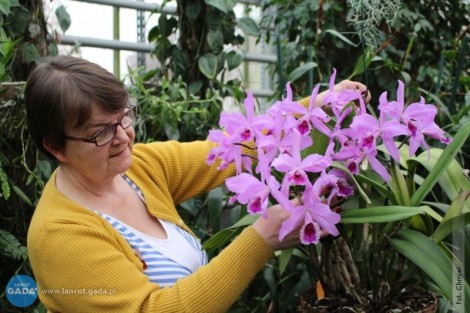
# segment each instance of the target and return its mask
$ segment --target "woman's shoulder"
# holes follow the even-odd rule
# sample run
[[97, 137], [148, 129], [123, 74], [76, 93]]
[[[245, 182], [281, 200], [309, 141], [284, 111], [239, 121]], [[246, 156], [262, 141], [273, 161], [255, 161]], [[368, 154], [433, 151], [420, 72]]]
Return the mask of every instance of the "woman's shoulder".
[[51, 233], [59, 231], [62, 229], [66, 230], [69, 229], [71, 225], [78, 225], [82, 227], [95, 227], [103, 224], [100, 217], [96, 213], [91, 210], [79, 205], [68, 198], [57, 189], [54, 183], [55, 175], [53, 174], [45, 187], [33, 214], [28, 231], [28, 242], [30, 238], [36, 237], [43, 233]]
[[197, 162], [205, 163], [205, 161], [210, 151], [214, 147], [214, 143], [207, 141], [177, 142], [179, 141], [166, 141], [162, 142], [140, 143], [134, 145], [133, 152], [133, 168], [140, 167], [150, 166], [154, 169], [163, 171], [166, 169], [171, 168], [174, 170], [185, 164], [189, 161], [193, 164]]
[[[134, 155], [140, 155], [145, 154], [158, 155], [163, 157], [177, 153], [187, 150], [192, 150], [193, 152], [197, 152], [205, 154], [212, 148], [214, 144], [206, 140], [202, 140], [187, 142], [181, 142], [173, 140], [167, 141], [159, 141], [147, 143], [138, 143], [134, 145], [133, 152]], [[198, 148], [198, 150], [194, 151], [194, 148]]]

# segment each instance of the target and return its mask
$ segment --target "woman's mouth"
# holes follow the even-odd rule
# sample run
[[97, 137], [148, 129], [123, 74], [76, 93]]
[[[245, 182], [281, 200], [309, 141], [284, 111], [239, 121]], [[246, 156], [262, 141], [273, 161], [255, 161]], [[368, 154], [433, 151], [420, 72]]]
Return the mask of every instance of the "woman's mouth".
[[121, 155], [122, 154], [127, 150], [127, 147], [114, 154], [110, 155], [110, 158], [116, 157]]

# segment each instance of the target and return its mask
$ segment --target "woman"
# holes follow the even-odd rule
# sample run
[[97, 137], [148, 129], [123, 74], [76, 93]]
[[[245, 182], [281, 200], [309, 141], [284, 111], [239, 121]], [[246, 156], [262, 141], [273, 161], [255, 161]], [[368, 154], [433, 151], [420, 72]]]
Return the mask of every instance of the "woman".
[[[128, 104], [128, 95], [123, 85], [113, 75], [97, 65], [78, 58], [61, 56], [48, 59], [37, 66], [28, 79], [25, 94], [29, 130], [35, 142], [44, 153], [58, 161], [59, 165], [46, 185], [31, 222], [28, 234], [28, 246], [31, 264], [38, 284], [40, 300], [50, 312], [225, 312], [229, 308], [277, 250], [288, 248], [298, 244], [298, 232], [293, 232], [282, 243], [277, 239], [280, 226], [289, 214], [277, 205], [270, 208], [267, 219], [261, 218], [245, 230], [216, 257], [209, 262], [197, 239], [178, 214], [175, 205], [224, 183], [224, 179], [234, 174], [233, 166], [221, 172], [217, 171], [217, 165], [207, 166], [205, 160], [213, 144], [206, 141], [180, 143], [173, 141], [134, 145], [134, 131], [132, 125], [135, 118], [135, 107]], [[366, 88], [361, 84], [347, 81], [339, 84], [339, 88]]]

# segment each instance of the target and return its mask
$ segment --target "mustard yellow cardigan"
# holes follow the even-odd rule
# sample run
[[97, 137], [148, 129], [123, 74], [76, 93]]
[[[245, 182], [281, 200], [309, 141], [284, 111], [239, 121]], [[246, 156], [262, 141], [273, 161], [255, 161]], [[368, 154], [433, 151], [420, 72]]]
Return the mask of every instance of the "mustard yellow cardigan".
[[[143, 272], [143, 264], [123, 237], [106, 221], [95, 213], [70, 200], [56, 189], [54, 173], [45, 187], [31, 222], [28, 234], [28, 247], [31, 265], [38, 285], [39, 298], [50, 312], [179, 312], [226, 312], [237, 299], [255, 276], [275, 254], [272, 249], [252, 227], [248, 227], [226, 248], [216, 257], [187, 278], [179, 280], [173, 287], [161, 288], [156, 283], [151, 283]], [[217, 171], [215, 166], [208, 167], [205, 162], [212, 144], [205, 141], [182, 143], [172, 141], [146, 144], [138, 144], [134, 146], [132, 165], [126, 174], [142, 189], [150, 215], [172, 222], [189, 231], [176, 210], [175, 205], [222, 184], [226, 177], [234, 174], [233, 166], [221, 172]]]

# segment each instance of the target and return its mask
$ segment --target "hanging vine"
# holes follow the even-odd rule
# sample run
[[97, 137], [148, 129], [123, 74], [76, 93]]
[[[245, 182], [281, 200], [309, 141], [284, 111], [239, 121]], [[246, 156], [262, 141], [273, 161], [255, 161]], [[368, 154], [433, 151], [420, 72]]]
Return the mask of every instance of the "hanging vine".
[[389, 0], [385, 1], [381, 0], [349, 0], [352, 11], [350, 19], [356, 30], [356, 34], [370, 47], [377, 47], [379, 32], [379, 27], [384, 22], [389, 26], [396, 16], [401, 6], [401, 0]]

